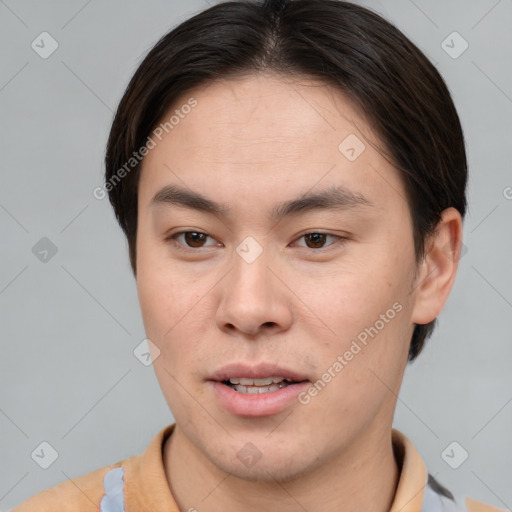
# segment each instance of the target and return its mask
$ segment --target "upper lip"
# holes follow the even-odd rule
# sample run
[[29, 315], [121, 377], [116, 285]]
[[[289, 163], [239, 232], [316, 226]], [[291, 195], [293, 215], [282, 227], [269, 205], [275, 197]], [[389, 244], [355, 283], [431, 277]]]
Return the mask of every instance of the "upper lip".
[[256, 365], [243, 363], [232, 363], [222, 367], [213, 373], [208, 380], [221, 382], [226, 381], [232, 378], [240, 378], [259, 379], [269, 377], [282, 377], [292, 381], [299, 382], [309, 380], [307, 376], [296, 371], [271, 363], [261, 363]]

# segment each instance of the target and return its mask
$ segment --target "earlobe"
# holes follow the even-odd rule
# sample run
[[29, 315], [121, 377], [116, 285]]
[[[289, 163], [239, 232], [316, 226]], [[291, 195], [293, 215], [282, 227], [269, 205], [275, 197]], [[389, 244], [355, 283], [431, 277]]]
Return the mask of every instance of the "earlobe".
[[456, 274], [462, 246], [462, 219], [460, 213], [454, 208], [448, 208], [442, 212], [441, 219], [437, 225], [434, 233], [426, 240], [425, 255], [421, 263], [413, 292], [414, 300], [414, 306], [411, 319], [413, 323], [422, 325], [433, 321], [441, 312], [452, 288]]

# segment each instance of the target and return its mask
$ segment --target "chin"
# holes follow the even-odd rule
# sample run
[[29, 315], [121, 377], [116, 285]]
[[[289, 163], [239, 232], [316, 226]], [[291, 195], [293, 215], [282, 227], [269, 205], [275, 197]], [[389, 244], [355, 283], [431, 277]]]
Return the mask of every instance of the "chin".
[[[229, 474], [233, 477], [249, 482], [266, 482], [270, 484], [283, 483], [293, 481], [314, 471], [321, 463], [313, 452], [309, 455], [298, 448], [289, 447], [284, 450], [270, 444], [260, 450], [253, 444], [249, 442], [239, 448], [231, 448], [221, 453], [209, 454], [210, 461], [221, 471]], [[227, 451], [233, 455], [226, 456]]]

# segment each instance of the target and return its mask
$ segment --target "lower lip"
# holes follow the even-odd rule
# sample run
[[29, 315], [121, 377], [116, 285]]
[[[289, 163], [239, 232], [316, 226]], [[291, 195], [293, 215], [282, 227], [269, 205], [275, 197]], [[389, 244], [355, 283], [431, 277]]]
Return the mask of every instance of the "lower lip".
[[274, 415], [283, 411], [292, 403], [297, 400], [298, 395], [310, 386], [309, 381], [289, 385], [278, 390], [259, 394], [248, 394], [236, 391], [227, 385], [216, 381], [210, 381], [212, 385], [217, 399], [224, 408], [233, 415], [249, 417], [269, 416]]

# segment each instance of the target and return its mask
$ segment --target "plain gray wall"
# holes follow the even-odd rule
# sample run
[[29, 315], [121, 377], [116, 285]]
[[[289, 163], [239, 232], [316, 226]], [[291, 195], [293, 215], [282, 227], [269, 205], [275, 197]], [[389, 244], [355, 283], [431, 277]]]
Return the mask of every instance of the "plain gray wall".
[[[0, 283], [2, 338], [0, 416], [0, 510], [6, 510], [40, 490], [143, 451], [154, 434], [173, 421], [151, 368], [143, 366], [131, 352], [145, 338], [124, 239], [106, 199], [96, 200], [91, 191], [102, 183], [104, 148], [115, 108], [138, 63], [162, 34], [208, 4], [202, 0], [102, 1], [0, 1], [1, 69], [0, 77], [2, 176], [0, 207], [2, 265]], [[512, 2], [508, 0], [396, 0], [385, 2], [364, 2], [401, 28], [435, 63], [451, 89], [466, 135], [470, 169], [470, 209], [465, 225], [466, 253], [462, 259], [457, 282], [435, 333], [419, 360], [408, 368], [398, 404], [395, 425], [413, 440], [433, 474], [456, 494], [468, 495], [503, 508], [512, 508], [512, 347], [510, 330], [512, 314], [512, 171], [512, 40]], [[30, 454], [45, 440], [60, 454], [46, 471], [36, 464]], [[453, 470], [440, 455], [451, 442], [456, 441], [455, 457], [467, 450], [469, 458]], [[46, 31], [58, 42], [58, 49], [45, 60], [30, 46], [34, 40], [39, 52], [52, 49]], [[58, 251], [42, 263], [33, 252], [49, 250], [47, 237]], [[451, 33], [457, 31], [470, 46], [459, 56], [465, 42]]]

